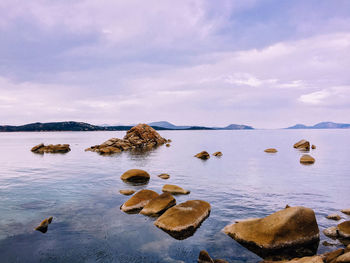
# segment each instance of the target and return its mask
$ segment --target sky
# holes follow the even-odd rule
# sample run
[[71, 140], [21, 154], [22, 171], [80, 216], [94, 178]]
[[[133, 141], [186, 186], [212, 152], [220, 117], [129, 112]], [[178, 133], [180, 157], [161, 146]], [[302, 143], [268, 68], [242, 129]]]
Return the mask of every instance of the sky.
[[94, 124], [130, 124], [166, 120], [178, 125], [192, 125], [225, 126], [232, 123], [250, 125], [257, 128], [278, 128], [291, 126], [297, 123], [314, 124], [323, 121], [350, 123], [350, 0], [295, 0], [291, 1], [273, 0], [137, 0], [0, 0], [0, 125], [16, 125], [34, 122], [65, 121], [82, 121]]

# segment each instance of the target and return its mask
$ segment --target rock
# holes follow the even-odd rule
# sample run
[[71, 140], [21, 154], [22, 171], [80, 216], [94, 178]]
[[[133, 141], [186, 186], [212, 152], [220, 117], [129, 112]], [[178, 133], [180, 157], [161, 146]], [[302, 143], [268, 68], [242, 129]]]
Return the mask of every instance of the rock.
[[219, 151], [212, 154], [212, 155], [217, 157], [221, 157], [223, 155], [222, 152]]
[[119, 192], [124, 195], [131, 195], [135, 193], [135, 191], [130, 189], [122, 189], [124, 190], [120, 190]]
[[347, 246], [344, 251], [346, 253], [350, 252], [350, 244], [348, 245]]
[[163, 186], [162, 190], [163, 192], [167, 192], [175, 195], [180, 194], [188, 194], [191, 192], [189, 191], [184, 189], [176, 185], [173, 185], [167, 184]]
[[168, 174], [163, 173], [163, 174], [158, 175], [158, 177], [160, 177], [162, 179], [169, 179], [170, 177], [170, 175]]
[[338, 233], [340, 237], [345, 238], [350, 238], [350, 221], [346, 221], [344, 222], [343, 222], [339, 224], [338, 223], [337, 229], [338, 227]]
[[271, 153], [275, 153], [278, 151], [274, 148], [267, 148], [269, 149], [265, 149], [264, 152]]
[[322, 242], [322, 245], [325, 246], [335, 246], [338, 244], [329, 242], [326, 240]]
[[204, 151], [201, 152], [195, 155], [195, 157], [205, 160], [210, 158], [210, 156], [208, 152]]
[[151, 216], [157, 216], [161, 214], [167, 210], [169, 208], [175, 205], [176, 201], [174, 197], [169, 193], [164, 193], [153, 199], [142, 209], [140, 213], [144, 215]]
[[337, 227], [333, 226], [323, 230], [324, 235], [326, 235], [328, 237], [332, 238], [336, 238], [338, 235], [338, 231]]
[[305, 154], [306, 155], [302, 155], [302, 157], [300, 159], [300, 163], [305, 164], [312, 164], [316, 161], [315, 160], [312, 156]]
[[338, 257], [344, 253], [344, 249], [340, 248], [341, 249], [338, 249], [334, 251], [329, 252], [322, 255], [320, 256], [322, 257], [324, 262], [326, 263], [330, 263]]
[[327, 219], [339, 221], [341, 218], [338, 214], [331, 214], [326, 217]]
[[135, 194], [127, 201], [120, 207], [122, 211], [131, 213], [133, 212], [137, 212], [143, 208], [145, 206], [153, 199], [159, 196], [156, 192], [146, 189], [144, 189], [139, 191]]
[[167, 142], [170, 143], [173, 141], [170, 139], [168, 139]]
[[70, 151], [70, 145], [68, 144], [62, 144], [52, 145], [52, 144], [45, 146], [44, 144], [40, 144], [35, 146], [31, 149], [32, 152], [41, 154], [48, 153], [66, 153]]
[[137, 183], [146, 183], [149, 181], [150, 177], [150, 176], [146, 171], [139, 169], [131, 169], [122, 174], [121, 179], [126, 182]]
[[48, 225], [51, 224], [51, 223], [53, 219], [52, 215], [51, 217], [45, 219], [34, 229], [43, 233], [46, 233], [48, 229]]
[[314, 255], [317, 249], [319, 241], [319, 231], [314, 212], [312, 209], [301, 207], [291, 207], [279, 211], [264, 218], [236, 223], [225, 227], [223, 231], [237, 241], [263, 258], [276, 260], [283, 259], [289, 259], [295, 257], [300, 257]]
[[190, 200], [183, 203], [177, 205], [169, 209], [155, 221], [155, 225], [163, 230], [169, 234], [173, 237], [177, 239], [185, 239], [194, 234], [196, 230], [205, 219], [209, 216], [211, 207], [209, 203], [201, 200]]
[[316, 149], [316, 146], [314, 145], [311, 146], [312, 149]]
[[342, 209], [341, 212], [345, 214], [350, 215], [350, 208], [348, 209]]
[[293, 147], [300, 150], [306, 150], [306, 151], [310, 150], [310, 145], [309, 141], [303, 140], [300, 141], [296, 143], [295, 143]]
[[350, 252], [348, 252], [342, 255], [337, 258], [336, 263], [350, 263]]
[[228, 263], [227, 261], [220, 259], [215, 259], [215, 260], [211, 258], [207, 251], [203, 250], [201, 251], [200, 252], [198, 260], [198, 263]]
[[166, 147], [170, 147], [171, 146], [168, 142], [166, 145]]
[[263, 261], [260, 263], [322, 263], [324, 262], [320, 256], [310, 256], [312, 257], [295, 258], [291, 260], [287, 261]]

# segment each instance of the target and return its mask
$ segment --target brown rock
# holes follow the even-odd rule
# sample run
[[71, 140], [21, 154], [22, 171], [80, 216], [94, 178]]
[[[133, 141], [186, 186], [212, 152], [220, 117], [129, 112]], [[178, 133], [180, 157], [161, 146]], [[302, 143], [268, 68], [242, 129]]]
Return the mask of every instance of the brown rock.
[[326, 217], [327, 219], [339, 221], [341, 218], [338, 214], [331, 214]]
[[145, 189], [139, 191], [135, 194], [127, 201], [121, 206], [121, 210], [125, 212], [136, 212], [140, 210], [145, 206], [153, 199], [159, 196], [157, 193], [151, 190]]
[[305, 164], [312, 164], [316, 161], [315, 160], [312, 156], [305, 154], [306, 155], [302, 155], [302, 157], [300, 159], [300, 163]]
[[173, 141], [170, 139], [168, 139], [167, 142], [170, 143]]
[[274, 148], [267, 148], [269, 149], [265, 149], [264, 152], [271, 153], [275, 153], [278, 151]]
[[222, 259], [212, 259], [208, 253], [207, 251], [204, 250], [200, 251], [200, 252], [198, 260], [198, 263], [228, 263], [228, 262]]
[[284, 261], [263, 261], [260, 263], [322, 263], [324, 262], [320, 256], [310, 256], [312, 257], [295, 258], [291, 260], [287, 261], [283, 260]]
[[310, 148], [310, 144], [309, 141], [303, 140], [300, 141], [296, 143], [295, 143], [293, 147], [300, 150], [307, 150], [307, 152]]
[[348, 209], [342, 209], [341, 212], [345, 214], [350, 215], [350, 208]]
[[340, 248], [341, 249], [338, 249], [334, 251], [329, 252], [322, 255], [320, 256], [322, 257], [324, 262], [326, 263], [330, 263], [339, 256], [343, 254], [344, 253], [344, 249]]
[[324, 235], [328, 236], [326, 237], [336, 238], [338, 235], [338, 231], [337, 227], [333, 226], [323, 230]]
[[175, 205], [176, 201], [174, 197], [169, 193], [164, 193], [153, 199], [142, 209], [140, 213], [144, 215], [151, 216], [157, 216], [164, 212], [169, 208]]
[[168, 142], [166, 145], [166, 147], [170, 147], [171, 146]]
[[342, 255], [337, 258], [336, 263], [350, 263], [350, 252], [348, 252]]
[[347, 246], [344, 251], [346, 253], [350, 252], [350, 244], [348, 245]]
[[124, 190], [120, 190], [119, 192], [124, 195], [131, 195], [135, 193], [135, 191], [130, 189], [122, 189]]
[[314, 212], [312, 209], [301, 207], [291, 207], [279, 211], [264, 218], [241, 222], [227, 226], [222, 230], [228, 235], [260, 256], [264, 258], [281, 259], [296, 257], [313, 255], [317, 250], [319, 239], [319, 231]]
[[146, 183], [149, 181], [150, 177], [150, 176], [146, 171], [139, 169], [131, 169], [122, 174], [121, 178], [123, 181], [137, 183]]
[[176, 185], [173, 185], [167, 184], [163, 186], [162, 190], [163, 192], [167, 192], [175, 195], [180, 194], [188, 194], [191, 192], [189, 191], [184, 189]]
[[51, 224], [51, 223], [53, 219], [52, 215], [51, 217], [45, 219], [38, 225], [40, 226], [38, 226], [34, 229], [43, 233], [46, 233], [48, 229], [48, 225]]
[[45, 146], [44, 144], [40, 144], [35, 146], [31, 149], [32, 152], [41, 154], [46, 153], [66, 153], [70, 151], [71, 150], [69, 144], [62, 144], [52, 145], [52, 144]]
[[338, 227], [337, 225], [339, 235], [344, 238], [350, 238], [350, 221], [347, 221], [343, 222], [339, 224], [338, 223]]
[[210, 156], [208, 152], [204, 151], [201, 152], [195, 155], [195, 157], [205, 160], [210, 158]]
[[219, 151], [212, 154], [212, 155], [217, 157], [221, 157], [223, 155], [222, 152]]
[[177, 239], [184, 239], [194, 234], [196, 230], [200, 225], [209, 215], [211, 209], [210, 204], [204, 201], [200, 200], [190, 200], [175, 206], [169, 209], [155, 221], [155, 225], [163, 230], [169, 234], [173, 237]]
[[311, 146], [312, 149], [316, 149], [316, 146], [314, 145]]
[[162, 179], [169, 179], [170, 177], [170, 175], [168, 174], [163, 173], [163, 174], [158, 175], [158, 177], [160, 177]]

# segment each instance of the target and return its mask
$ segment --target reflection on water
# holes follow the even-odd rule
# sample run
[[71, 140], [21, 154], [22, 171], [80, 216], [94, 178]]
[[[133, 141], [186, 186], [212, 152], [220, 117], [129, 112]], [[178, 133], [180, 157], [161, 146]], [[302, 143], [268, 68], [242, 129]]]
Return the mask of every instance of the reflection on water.
[[[42, 133], [0, 133], [0, 248], [1, 262], [196, 262], [200, 250], [206, 249], [213, 258], [223, 258], [232, 262], [259, 262], [260, 258], [221, 232], [222, 228], [238, 219], [265, 216], [283, 208], [288, 204], [292, 206], [301, 205], [315, 209], [320, 231], [337, 223], [324, 217], [349, 206], [349, 166], [350, 130], [259, 130], [253, 131], [159, 131], [163, 137], [172, 139], [172, 147], [160, 147], [148, 152], [129, 152], [108, 156], [102, 156], [93, 152], [85, 152], [84, 149], [113, 137], [123, 137], [124, 132], [64, 132]], [[190, 199], [200, 199], [210, 202], [212, 209], [210, 215], [193, 235], [184, 240], [177, 240], [153, 225], [155, 218], [123, 213], [119, 208], [130, 197], [119, 194], [119, 189], [130, 188], [136, 191], [147, 188], [160, 193], [165, 181], [156, 175], [167, 172], [170, 176], [166, 183], [179, 185], [192, 192], [187, 196], [176, 196], [177, 204]], [[133, 168], [144, 169], [150, 173], [151, 179], [147, 185], [128, 185], [120, 180], [121, 173]], [[63, 155], [46, 154], [37, 155], [30, 152], [31, 147], [42, 142], [49, 144], [70, 143], [72, 151]], [[303, 152], [294, 149], [293, 144], [304, 137], [318, 148], [309, 152], [317, 160], [313, 166], [303, 166], [298, 162]], [[220, 150], [224, 156], [203, 161], [192, 156], [203, 150], [213, 153]], [[55, 218], [44, 235], [34, 229], [43, 219], [51, 216]], [[321, 231], [321, 241], [317, 252], [331, 251], [335, 247], [323, 245], [324, 240], [337, 245], [341, 244], [325, 237]], [[263, 149], [275, 147], [279, 151], [273, 155], [265, 153]], [[349, 220], [350, 216], [342, 215], [342, 220]]]

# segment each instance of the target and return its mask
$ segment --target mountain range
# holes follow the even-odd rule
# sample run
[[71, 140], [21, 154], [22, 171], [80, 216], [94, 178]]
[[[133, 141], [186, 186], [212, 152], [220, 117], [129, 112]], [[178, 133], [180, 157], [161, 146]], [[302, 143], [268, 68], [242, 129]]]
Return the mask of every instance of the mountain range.
[[297, 124], [293, 126], [286, 128], [287, 129], [343, 129], [350, 128], [350, 124], [341, 123], [327, 122], [321, 122], [311, 126], [307, 126], [303, 124]]

